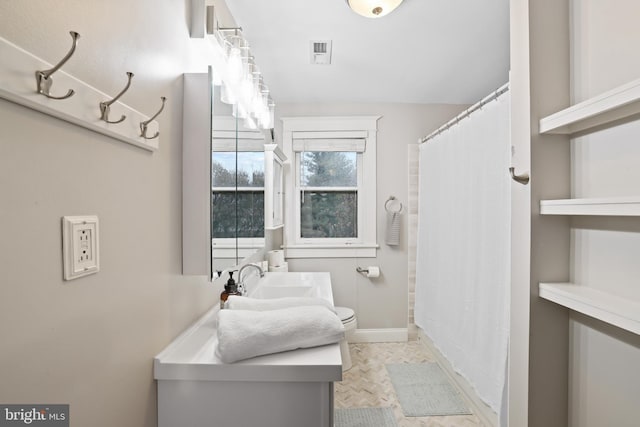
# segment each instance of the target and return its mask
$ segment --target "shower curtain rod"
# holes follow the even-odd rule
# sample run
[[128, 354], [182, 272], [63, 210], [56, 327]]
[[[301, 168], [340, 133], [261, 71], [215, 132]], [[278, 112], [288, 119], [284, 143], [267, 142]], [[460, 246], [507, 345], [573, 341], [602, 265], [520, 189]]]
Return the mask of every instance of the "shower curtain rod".
[[448, 129], [470, 115], [475, 111], [481, 108], [485, 105], [496, 99], [509, 90], [509, 83], [508, 82], [493, 92], [452, 119], [419, 141], [420, 144], [425, 143]]

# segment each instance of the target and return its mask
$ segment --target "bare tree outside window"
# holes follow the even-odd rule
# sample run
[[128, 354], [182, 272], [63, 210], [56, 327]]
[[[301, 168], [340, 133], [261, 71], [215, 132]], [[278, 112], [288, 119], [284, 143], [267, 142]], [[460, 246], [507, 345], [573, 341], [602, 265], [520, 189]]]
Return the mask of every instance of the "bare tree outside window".
[[357, 152], [329, 152], [315, 151], [301, 153], [300, 171], [301, 183], [301, 205], [300, 210], [301, 238], [357, 238], [357, 157]]
[[264, 152], [238, 152], [236, 157], [236, 152], [212, 152], [212, 238], [249, 238], [264, 237]]

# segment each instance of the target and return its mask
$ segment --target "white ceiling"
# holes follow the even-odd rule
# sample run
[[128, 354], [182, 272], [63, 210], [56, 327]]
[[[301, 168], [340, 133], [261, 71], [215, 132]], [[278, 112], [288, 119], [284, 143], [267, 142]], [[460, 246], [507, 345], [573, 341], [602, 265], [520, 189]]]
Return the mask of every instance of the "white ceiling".
[[[474, 103], [508, 81], [509, 55], [509, 0], [405, 0], [392, 14], [376, 19], [361, 17], [350, 10], [344, 0], [226, 0], [227, 6], [249, 42], [257, 63], [276, 102], [391, 102], [414, 103]], [[310, 40], [333, 40], [332, 65], [310, 65]]]

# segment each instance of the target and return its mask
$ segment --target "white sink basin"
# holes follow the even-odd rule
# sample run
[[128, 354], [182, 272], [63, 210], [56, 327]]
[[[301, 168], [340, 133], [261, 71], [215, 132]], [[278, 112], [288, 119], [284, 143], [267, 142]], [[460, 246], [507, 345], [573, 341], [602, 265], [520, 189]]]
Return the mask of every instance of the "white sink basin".
[[322, 298], [333, 304], [333, 300], [329, 273], [289, 272], [267, 272], [264, 276], [249, 286], [249, 296], [255, 298], [261, 298], [268, 299], [286, 297], [315, 297]]
[[250, 295], [255, 298], [267, 299], [287, 297], [309, 297], [314, 296], [314, 288], [310, 286], [292, 286], [285, 285], [281, 286], [260, 286]]

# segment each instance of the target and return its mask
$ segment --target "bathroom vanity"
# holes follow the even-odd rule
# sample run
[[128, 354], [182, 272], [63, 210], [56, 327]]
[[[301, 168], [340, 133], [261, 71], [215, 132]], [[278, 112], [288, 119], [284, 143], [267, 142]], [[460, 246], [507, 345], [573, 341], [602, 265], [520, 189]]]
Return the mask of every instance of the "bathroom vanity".
[[[222, 363], [215, 355], [217, 340], [217, 314], [220, 308], [216, 305], [177, 338], [154, 359], [154, 376], [157, 381], [158, 427], [188, 426], [193, 427], [322, 427], [333, 426], [333, 382], [342, 379], [342, 365], [339, 343], [261, 356], [229, 364]], [[313, 296], [323, 298], [333, 303], [330, 273], [283, 273], [269, 272], [250, 287], [249, 296], [267, 298], [284, 296]]]

